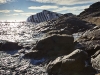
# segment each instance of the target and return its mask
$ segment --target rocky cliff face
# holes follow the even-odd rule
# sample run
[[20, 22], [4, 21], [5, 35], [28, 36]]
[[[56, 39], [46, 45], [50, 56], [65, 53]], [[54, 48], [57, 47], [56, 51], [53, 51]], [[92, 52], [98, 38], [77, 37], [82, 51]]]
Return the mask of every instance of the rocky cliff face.
[[50, 20], [55, 19], [61, 16], [62, 14], [57, 13], [45, 10], [42, 11], [42, 12], [35, 14], [37, 15], [32, 15], [28, 17], [27, 22], [33, 22], [38, 23]]
[[90, 7], [86, 9], [77, 16], [80, 17], [80, 18], [92, 23], [97, 24], [95, 25], [100, 25], [100, 2], [97, 2], [91, 5], [90, 6]]

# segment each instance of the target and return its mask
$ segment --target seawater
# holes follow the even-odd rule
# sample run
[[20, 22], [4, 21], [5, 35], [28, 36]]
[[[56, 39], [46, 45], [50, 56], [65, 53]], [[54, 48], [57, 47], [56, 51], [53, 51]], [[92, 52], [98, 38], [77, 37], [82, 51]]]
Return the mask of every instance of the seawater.
[[[22, 23], [18, 22], [20, 23], [16, 22], [18, 23], [4, 23], [0, 24], [0, 39], [2, 40], [6, 40], [14, 42], [17, 41], [21, 41], [19, 42], [24, 41], [33, 41], [34, 39], [34, 41], [38, 40], [39, 39], [40, 35], [40, 33], [37, 33], [35, 29], [36, 25], [36, 24], [27, 23], [27, 22]], [[34, 37], [33, 39], [33, 34], [37, 36], [38, 37]], [[38, 39], [37, 39], [37, 38], [38, 38]]]
[[[14, 42], [16, 41], [20, 42], [24, 41], [22, 42], [29, 41], [34, 41], [35, 42], [41, 38], [44, 34], [40, 32], [38, 32], [37, 33], [36, 28], [41, 27], [39, 26], [46, 23], [42, 23], [38, 24], [34, 23], [22, 22], [24, 23], [20, 22], [14, 22], [6, 23], [2, 22], [2, 25], [0, 22], [0, 39], [2, 40], [6, 40]], [[73, 36], [75, 40], [81, 36], [83, 34], [81, 33], [76, 33], [74, 34], [73, 35]]]
[[[10, 50], [6, 51], [0, 51], [0, 74], [1, 75], [7, 74], [11, 75], [13, 74], [11, 69], [10, 71], [10, 67], [14, 67], [15, 69], [16, 70], [12, 70], [16, 73], [17, 72], [21, 73], [21, 71], [28, 70], [26, 71], [30, 70], [28, 71], [33, 74], [30, 75], [47, 75], [47, 74], [43, 66], [37, 65], [34, 64], [41, 63], [46, 60], [43, 58], [39, 60], [31, 59], [24, 59], [23, 56], [25, 54], [21, 53], [19, 54], [21, 55], [14, 57], [14, 55], [18, 54], [18, 50], [8, 51]], [[38, 25], [25, 22], [26, 23], [4, 23], [0, 24], [0, 40], [6, 40], [14, 42], [18, 41], [16, 42], [23, 42], [21, 43], [26, 42], [30, 42], [28, 43], [33, 42], [35, 42], [40, 39], [43, 35], [41, 32], [37, 32], [35, 29]], [[4, 73], [5, 74], [1, 73], [1, 72], [2, 70]], [[1, 68], [2, 68], [4, 69], [1, 70]]]
[[[6, 40], [14, 42], [18, 41], [16, 42], [35, 42], [39, 40], [44, 34], [40, 32], [39, 32], [35, 29], [41, 26], [39, 25], [42, 25], [46, 23], [34, 24], [25, 22], [23, 23], [18, 22], [16, 23], [4, 23], [0, 24], [0, 40]], [[44, 68], [40, 66], [34, 65], [36, 64], [44, 62], [46, 60], [43, 58], [38, 60], [32, 59], [24, 59], [21, 57], [25, 54], [21, 54], [17, 57], [11, 57], [19, 52], [17, 51], [19, 50], [12, 50], [14, 51], [3, 52], [5, 51], [0, 51], [0, 66], [1, 66], [5, 67], [5, 72], [9, 72], [7, 71], [11, 72], [10, 70], [6, 70], [6, 67], [14, 67], [16, 66], [17, 67], [16, 70], [24, 70], [28, 68], [26, 67], [30, 67], [28, 66], [32, 67], [27, 70], [30, 70], [30, 72], [35, 72], [31, 74], [36, 75], [46, 75], [48, 74], [44, 72], [46, 72]], [[76, 34], [78, 33], [74, 34], [73, 33], [74, 39], [75, 39], [79, 38], [81, 34]]]

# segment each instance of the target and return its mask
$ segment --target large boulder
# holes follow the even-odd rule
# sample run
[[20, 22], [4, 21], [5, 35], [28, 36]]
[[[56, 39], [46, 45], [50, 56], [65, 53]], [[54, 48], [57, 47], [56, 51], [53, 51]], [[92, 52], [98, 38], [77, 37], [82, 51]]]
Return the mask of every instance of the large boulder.
[[94, 71], [92, 67], [87, 67], [85, 63], [87, 58], [88, 58], [88, 56], [86, 52], [82, 50], [77, 49], [77, 50], [74, 51], [68, 55], [62, 56], [61, 56], [57, 58], [53, 61], [48, 64], [46, 68], [49, 75], [92, 75], [93, 71], [95, 74], [95, 69]]
[[[61, 35], [57, 34], [51, 34], [53, 35], [48, 35], [50, 36], [45, 37], [39, 41], [34, 49], [39, 50], [60, 50], [71, 49], [72, 48], [74, 39], [72, 35], [68, 35], [64, 34]], [[58, 48], [57, 49], [57, 47], [58, 47]]]
[[62, 55], [68, 54], [73, 51], [74, 45], [73, 40], [74, 42], [74, 39], [72, 35], [68, 35], [64, 34], [60, 35], [61, 34], [53, 34], [51, 35], [45, 36], [44, 38], [37, 42], [36, 46], [33, 48], [33, 51], [36, 50], [35, 52], [32, 52], [25, 55], [27, 57], [32, 57], [32, 58], [36, 57], [34, 58], [39, 57], [44, 57], [42, 56], [51, 57], [56, 57]]
[[0, 40], [0, 50], [5, 50], [3, 51], [10, 50], [17, 50], [22, 48], [23, 47], [17, 44], [19, 43], [15, 42], [11, 42], [4, 40]]
[[100, 28], [98, 27], [95, 28], [87, 31], [77, 40], [76, 41], [78, 42], [76, 46], [78, 47], [76, 48], [84, 49], [87, 53], [88, 51], [89, 56], [93, 55], [99, 48], [100, 50]]

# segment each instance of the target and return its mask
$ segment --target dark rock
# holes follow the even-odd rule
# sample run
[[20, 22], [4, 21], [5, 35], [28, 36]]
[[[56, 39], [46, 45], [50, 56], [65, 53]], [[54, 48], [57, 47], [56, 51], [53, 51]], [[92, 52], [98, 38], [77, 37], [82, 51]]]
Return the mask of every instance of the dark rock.
[[4, 40], [0, 40], [0, 50], [5, 50], [3, 51], [10, 50], [17, 50], [23, 48], [22, 46], [18, 45], [18, 43], [16, 42], [11, 42]]
[[[90, 67], [90, 69], [87, 67], [85, 67], [85, 61], [88, 57], [87, 53], [85, 51], [77, 49], [77, 50], [74, 51], [68, 55], [63, 56], [59, 57], [52, 62], [50, 62], [47, 66], [47, 71], [49, 75], [91, 75], [93, 71], [94, 73], [95, 71], [96, 70], [92, 70], [94, 69]], [[88, 73], [84, 74], [85, 70], [86, 71]], [[90, 71], [91, 68], [91, 73]], [[87, 71], [86, 70], [87, 68]]]
[[46, 36], [54, 34], [61, 34], [59, 35], [66, 34], [71, 35], [71, 32], [67, 31], [69, 30], [65, 30], [61, 29], [63, 30], [52, 30], [47, 33], [46, 32]]
[[72, 33], [75, 33], [84, 31], [93, 27], [95, 25], [92, 25], [88, 23], [87, 22], [80, 19], [75, 16], [68, 17], [62, 16], [60, 18], [56, 20], [54, 26], [53, 25], [54, 28], [59, 30], [62, 29], [66, 30]]
[[77, 40], [75, 40], [79, 43], [75, 46], [77, 46], [78, 49], [80, 44], [80, 49], [84, 49], [89, 55], [90, 56], [94, 54], [99, 48], [100, 50], [100, 28], [95, 28], [97, 29], [92, 29], [87, 31]]
[[97, 25], [100, 25], [100, 2], [97, 2], [91, 5], [90, 6], [90, 7], [86, 9], [78, 15], [79, 18], [84, 19], [84, 20]]
[[62, 31], [65, 33], [70, 32], [71, 34], [79, 32], [85, 31], [94, 27], [96, 25], [92, 24], [91, 24], [78, 18], [75, 16], [67, 17], [63, 15], [64, 16], [62, 16], [57, 19], [51, 20], [45, 23], [44, 22], [42, 26], [42, 24], [39, 25], [40, 27], [37, 26], [36, 31], [39, 32], [41, 31], [43, 33], [47, 33], [51, 31], [55, 31], [56, 30], [61, 32]]
[[32, 52], [25, 53], [24, 57], [37, 59], [41, 59], [45, 56], [43, 52], [41, 51], [42, 52], [38, 51], [30, 51]]
[[[78, 15], [79, 17], [84, 18], [92, 17], [96, 17], [100, 16], [100, 2], [97, 2], [91, 5], [90, 6], [90, 7], [86, 9]], [[98, 14], [98, 15], [97, 16], [97, 14]]]
[[45, 56], [48, 57], [56, 57], [62, 55], [67, 54], [73, 51], [74, 45], [73, 40], [74, 42], [74, 39], [72, 35], [68, 35], [62, 34], [63, 35], [55, 34], [51, 34], [53, 35], [46, 36], [38, 42], [34, 48], [33, 49], [33, 50], [37, 50], [37, 52], [32, 52], [25, 55], [25, 56], [34, 57], [32, 58], [37, 57], [39, 57], [37, 58]]
[[[33, 49], [40, 50], [53, 50], [51, 49], [56, 50], [56, 49], [61, 50], [62, 49], [63, 50], [68, 49], [72, 49], [70, 48], [74, 45], [73, 44], [74, 39], [72, 35], [67, 35], [61, 34], [63, 35], [56, 34], [52, 34], [54, 35], [50, 35], [46, 37], [45, 37], [37, 43], [36, 47]], [[59, 48], [54, 48], [57, 47]]]
[[75, 15], [71, 13], [68, 13], [64, 14], [64, 16], [69, 17], [69, 16], [73, 16]]

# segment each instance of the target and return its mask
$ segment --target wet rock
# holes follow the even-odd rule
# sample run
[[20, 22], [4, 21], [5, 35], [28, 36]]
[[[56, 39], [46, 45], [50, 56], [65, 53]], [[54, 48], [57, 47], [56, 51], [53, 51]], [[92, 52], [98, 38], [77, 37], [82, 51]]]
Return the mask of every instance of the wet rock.
[[44, 38], [37, 42], [36, 46], [33, 48], [33, 51], [36, 50], [37, 52], [32, 52], [25, 55], [26, 57], [30, 57], [34, 58], [38, 57], [39, 58], [44, 56], [49, 57], [57, 57], [58, 56], [67, 54], [73, 51], [74, 45], [73, 40], [74, 42], [74, 39], [72, 35], [68, 35], [62, 34], [63, 35], [57, 34], [51, 34], [53, 35], [45, 36], [44, 37]]
[[23, 48], [22, 46], [18, 45], [18, 43], [16, 42], [11, 42], [4, 40], [0, 40], [0, 50], [5, 50], [3, 51], [10, 50], [17, 50]]
[[92, 56], [91, 61], [92, 65], [100, 74], [100, 50], [99, 50]]
[[[94, 29], [96, 28], [89, 30], [84, 33], [78, 40], [75, 41], [78, 42], [76, 46], [78, 48], [83, 49], [87, 52], [88, 52], [89, 57], [90, 56], [94, 54], [99, 48], [100, 50], [100, 28], [99, 28]], [[79, 47], [79, 45], [80, 45], [80, 46]]]
[[[77, 50], [74, 51], [68, 55], [61, 56], [57, 58], [53, 61], [48, 64], [47, 67], [47, 71], [49, 75], [70, 75], [68, 74], [73, 75], [82, 75], [80, 74], [84, 75], [91, 75], [93, 71], [95, 74], [95, 70], [92, 69], [92, 67], [87, 68], [89, 67], [85, 67], [86, 63], [85, 65], [86, 60], [88, 57], [87, 53], [85, 51], [77, 49]], [[85, 74], [84, 73], [87, 69], [87, 73]]]

